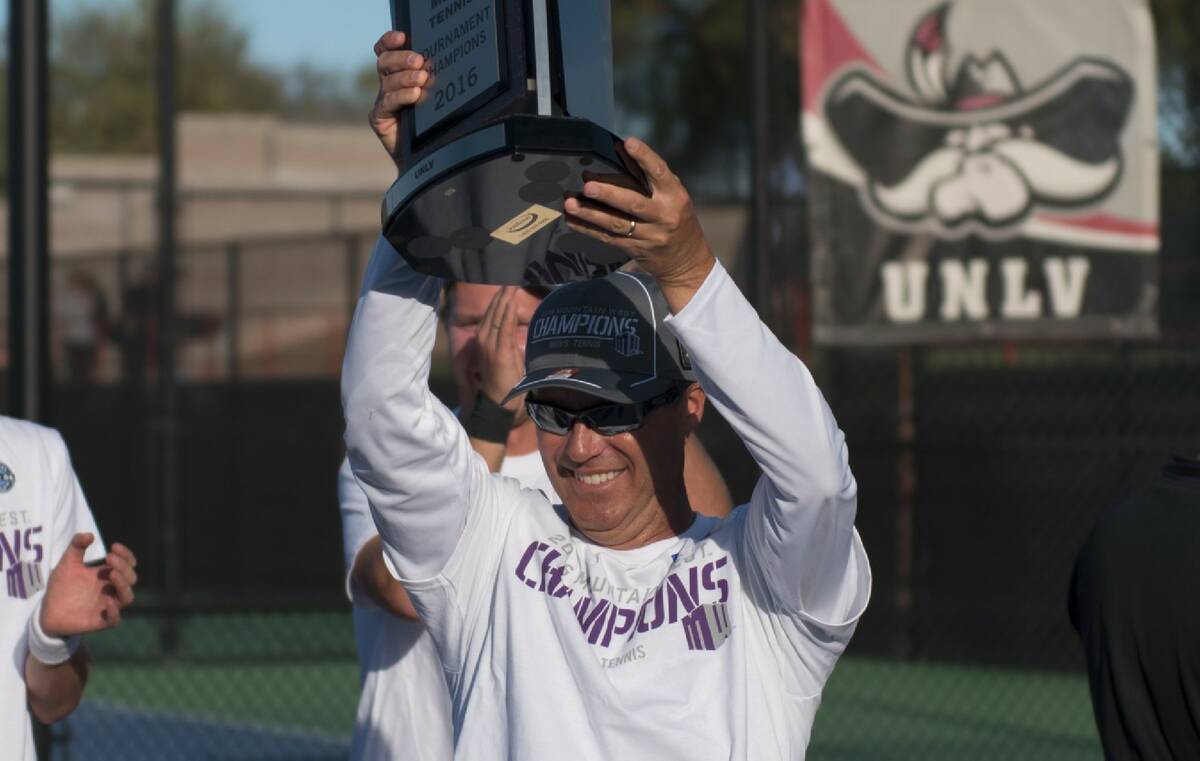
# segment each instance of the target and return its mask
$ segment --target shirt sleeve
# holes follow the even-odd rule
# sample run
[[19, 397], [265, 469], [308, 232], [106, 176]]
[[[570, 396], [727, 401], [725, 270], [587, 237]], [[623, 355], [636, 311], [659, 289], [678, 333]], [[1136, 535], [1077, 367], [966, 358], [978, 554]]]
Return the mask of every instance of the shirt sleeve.
[[365, 544], [378, 534], [371, 515], [367, 497], [361, 486], [355, 478], [348, 458], [344, 458], [338, 472], [337, 491], [341, 518], [344, 560], [344, 586], [348, 600], [357, 605], [374, 606], [365, 595], [357, 594], [352, 579], [352, 573], [357, 556]]
[[43, 429], [42, 439], [50, 482], [47, 494], [52, 503], [53, 527], [54, 535], [49, 565], [51, 569], [56, 566], [76, 533], [92, 533], [95, 539], [85, 552], [85, 562], [95, 562], [103, 559], [107, 552], [72, 465], [66, 445], [58, 432], [52, 429]]
[[757, 575], [779, 608], [825, 627], [841, 627], [857, 621], [869, 597], [871, 576], [866, 554], [854, 528], [857, 488], [849, 466], [845, 438], [807, 368], [772, 335], [720, 264], [716, 266], [685, 308], [667, 320], [669, 326], [688, 351], [698, 378], [710, 401], [735, 430], [763, 472], [744, 516], [742, 574]]
[[493, 491], [486, 464], [471, 449], [466, 433], [452, 413], [428, 390], [430, 357], [436, 336], [436, 310], [441, 288], [440, 280], [417, 273], [381, 237], [370, 262], [349, 335], [342, 377], [342, 396], [346, 425], [346, 440], [349, 464], [367, 499], [391, 569], [402, 581], [428, 580], [441, 574], [460, 540], [471, 504], [488, 504]]

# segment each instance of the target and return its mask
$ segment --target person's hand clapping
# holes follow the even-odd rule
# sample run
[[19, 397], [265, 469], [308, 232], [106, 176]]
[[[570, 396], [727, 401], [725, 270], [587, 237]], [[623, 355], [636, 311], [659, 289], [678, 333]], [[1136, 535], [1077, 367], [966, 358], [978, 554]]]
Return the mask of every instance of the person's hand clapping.
[[117, 542], [101, 564], [85, 565], [84, 558], [85, 549], [95, 540], [91, 533], [79, 533], [74, 536], [71, 543], [50, 575], [41, 605], [41, 628], [49, 636], [64, 638], [112, 628], [120, 622], [121, 610], [134, 601], [133, 587], [137, 584], [136, 558], [128, 548]]
[[399, 130], [400, 116], [403, 111], [419, 102], [432, 77], [426, 66], [426, 58], [407, 48], [407, 34], [399, 31], [388, 31], [375, 43], [374, 50], [377, 60], [377, 73], [379, 80], [379, 89], [375, 103], [369, 115], [369, 123], [384, 147], [400, 171], [404, 170], [399, 152]]
[[[480, 390], [491, 400], [498, 404], [521, 379], [524, 373], [524, 361], [523, 342], [518, 342], [516, 335], [517, 319], [517, 306], [514, 300], [519, 288], [512, 286], [504, 286], [494, 295], [478, 326], [476, 334], [477, 348], [477, 367], [480, 377]], [[509, 401], [504, 407], [517, 415], [516, 421], [521, 421], [524, 412], [523, 395]]]

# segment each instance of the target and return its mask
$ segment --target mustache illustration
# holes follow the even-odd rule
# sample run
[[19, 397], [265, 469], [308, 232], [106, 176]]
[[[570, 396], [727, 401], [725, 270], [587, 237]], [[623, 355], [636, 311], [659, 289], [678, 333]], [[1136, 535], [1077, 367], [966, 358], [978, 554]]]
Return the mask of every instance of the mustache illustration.
[[1122, 164], [1117, 156], [1099, 163], [1083, 162], [1027, 136], [1000, 136], [994, 130], [982, 140], [975, 134], [948, 136], [947, 144], [930, 152], [905, 179], [889, 187], [875, 181], [870, 188], [874, 200], [883, 210], [897, 217], [915, 219], [933, 215], [947, 225], [954, 225], [969, 217], [979, 217], [992, 224], [1003, 224], [1019, 218], [1037, 201], [1065, 204], [1087, 202], [1107, 192], [1119, 178]]

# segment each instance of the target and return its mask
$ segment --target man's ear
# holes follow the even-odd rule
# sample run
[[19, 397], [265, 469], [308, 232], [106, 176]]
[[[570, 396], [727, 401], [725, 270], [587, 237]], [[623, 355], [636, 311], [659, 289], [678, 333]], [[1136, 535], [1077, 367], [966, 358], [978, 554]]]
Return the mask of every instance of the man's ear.
[[450, 322], [453, 297], [454, 299], [454, 281], [448, 281], [444, 286], [440, 295], [438, 314], [438, 318], [448, 335], [451, 326]]
[[692, 383], [685, 392], [684, 397], [686, 407], [685, 416], [687, 423], [686, 433], [690, 435], [701, 422], [706, 407], [706, 394], [698, 383]]

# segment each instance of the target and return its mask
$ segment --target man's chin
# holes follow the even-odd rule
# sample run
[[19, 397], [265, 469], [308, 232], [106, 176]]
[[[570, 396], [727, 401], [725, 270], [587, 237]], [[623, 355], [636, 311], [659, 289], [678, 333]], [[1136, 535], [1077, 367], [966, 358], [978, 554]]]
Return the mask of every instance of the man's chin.
[[573, 478], [565, 478], [556, 486], [567, 510], [577, 525], [591, 529], [602, 530], [622, 523], [630, 502], [627, 486], [628, 474], [623, 474], [615, 479], [598, 484], [588, 484]]

